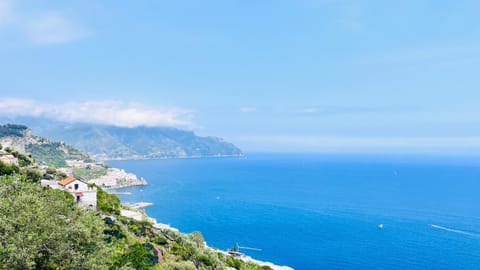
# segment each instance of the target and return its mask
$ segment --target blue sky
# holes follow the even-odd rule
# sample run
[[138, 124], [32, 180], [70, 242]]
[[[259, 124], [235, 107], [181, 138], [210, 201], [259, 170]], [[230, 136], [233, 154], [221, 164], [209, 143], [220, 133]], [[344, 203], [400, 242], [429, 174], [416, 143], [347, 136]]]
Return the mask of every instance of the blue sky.
[[195, 130], [198, 134], [222, 136], [249, 151], [478, 151], [480, 147], [480, 77], [478, 73], [480, 65], [480, 1], [350, 1], [346, 0], [248, 1], [135, 1], [128, 2], [72, 1], [24, 1], [0, 0], [0, 99], [0, 114], [11, 116], [28, 114], [49, 117], [61, 120], [124, 125], [166, 125]]

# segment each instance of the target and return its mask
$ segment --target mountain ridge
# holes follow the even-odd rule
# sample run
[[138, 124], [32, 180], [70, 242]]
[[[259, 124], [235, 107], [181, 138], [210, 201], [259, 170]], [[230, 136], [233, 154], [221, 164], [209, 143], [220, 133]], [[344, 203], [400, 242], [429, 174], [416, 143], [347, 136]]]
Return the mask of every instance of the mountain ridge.
[[31, 118], [25, 118], [21, 119], [15, 119], [14, 122], [29, 126], [36, 134], [69, 144], [87, 153], [93, 158], [97, 160], [142, 159], [196, 158], [207, 157], [223, 157], [242, 156], [243, 154], [241, 150], [233, 144], [217, 137], [209, 136], [204, 137], [196, 135], [193, 131], [188, 131], [170, 127], [150, 127], [142, 126], [130, 128], [96, 124], [76, 123], [65, 123], [47, 119]]

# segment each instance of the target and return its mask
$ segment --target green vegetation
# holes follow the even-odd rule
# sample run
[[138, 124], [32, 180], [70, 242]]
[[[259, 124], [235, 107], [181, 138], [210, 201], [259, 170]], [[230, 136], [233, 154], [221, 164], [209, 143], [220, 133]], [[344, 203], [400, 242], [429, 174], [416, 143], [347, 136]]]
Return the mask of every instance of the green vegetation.
[[0, 161], [0, 175], [12, 175], [18, 173], [19, 173], [20, 170], [18, 166], [12, 165], [8, 165]]
[[[0, 212], [2, 216], [0, 220], [0, 269], [103, 269], [107, 270], [120, 269], [152, 269], [156, 270], [179, 269], [204, 270], [225, 269], [231, 267], [241, 270], [261, 270], [270, 269], [250, 263], [246, 263], [204, 246], [203, 237], [198, 231], [187, 235], [167, 230], [161, 231], [154, 229], [149, 221], [138, 221], [105, 212], [78, 208], [74, 203], [74, 199], [68, 192], [47, 188], [43, 188], [28, 178], [16, 173], [7, 175], [2, 173], [0, 177]], [[105, 196], [115, 202], [113, 197]], [[102, 197], [106, 193], [101, 191]]]
[[[79, 208], [74, 202], [74, 198], [69, 192], [41, 187], [38, 183], [42, 177], [33, 157], [51, 166], [44, 172], [59, 179], [67, 176], [54, 168], [65, 163], [65, 158], [74, 156], [83, 157], [84, 153], [74, 151], [62, 143], [31, 144], [28, 150], [32, 150], [33, 156], [10, 149], [4, 149], [19, 159], [19, 166], [0, 163], [0, 269], [61, 269], [65, 270], [72, 269], [78, 270], [87, 269], [110, 270], [118, 269], [189, 270], [219, 270], [231, 267], [241, 270], [259, 270], [270, 269], [250, 263], [246, 263], [205, 246], [203, 236], [198, 232], [183, 234], [173, 231], [155, 229], [151, 221], [140, 221], [120, 216], [121, 205], [118, 197], [97, 187], [97, 209]], [[100, 174], [101, 170], [87, 172], [79, 170], [84, 178]]]
[[107, 157], [114, 158], [125, 158], [141, 156], [147, 158], [167, 158], [227, 155], [240, 155], [243, 153], [236, 146], [219, 138], [211, 137], [201, 137], [190, 131], [186, 131], [173, 128], [161, 127], [146, 127], [126, 128], [109, 126], [91, 125], [70, 125], [67, 127], [60, 124], [53, 124], [46, 127], [42, 126], [43, 133], [56, 140], [64, 141], [87, 152], [92, 155], [96, 155], [103, 158]]
[[0, 212], [3, 216], [0, 220], [0, 269], [107, 269], [112, 259], [110, 248], [104, 243], [102, 229], [105, 225], [100, 218], [90, 211], [76, 209], [73, 205], [73, 199], [70, 194], [57, 190], [41, 188], [38, 184], [28, 183], [33, 179], [24, 179], [16, 175], [11, 176], [0, 176]]
[[97, 208], [102, 211], [106, 213], [119, 215], [120, 213], [120, 201], [118, 197], [116, 195], [107, 193], [99, 187], [97, 187]]
[[98, 178], [107, 174], [107, 169], [101, 166], [97, 166], [89, 167], [87, 165], [87, 168], [72, 168], [72, 173], [75, 178], [80, 179], [89, 180]]
[[41, 173], [37, 170], [29, 168], [26, 168], [22, 170], [22, 172], [25, 178], [25, 181], [30, 182], [36, 183], [40, 182], [40, 181], [42, 177]]
[[24, 136], [24, 132], [28, 129], [26, 126], [22, 125], [11, 124], [8, 124], [4, 125], [0, 125], [0, 137], [11, 136], [19, 137], [23, 137]]
[[58, 148], [58, 143], [53, 144], [32, 144], [28, 145], [26, 151], [30, 152], [35, 157], [38, 162], [54, 167], [65, 167], [66, 165], [64, 156], [64, 152]]
[[66, 178], [68, 176], [64, 173], [59, 171], [57, 171], [55, 175], [56, 180], [61, 180]]
[[31, 154], [24, 154], [9, 147], [8, 147], [4, 150], [9, 153], [18, 159], [19, 166], [29, 166], [35, 163], [35, 161]]
[[46, 173], [49, 174], [55, 175], [57, 172], [57, 170], [55, 168], [49, 167], [46, 169]]
[[25, 167], [20, 168], [19, 166], [13, 165], [8, 165], [0, 161], [0, 176], [16, 176], [25, 182], [31, 182], [36, 183], [40, 181], [42, 176], [41, 175], [40, 171], [31, 168]]
[[35, 159], [39, 162], [47, 165], [53, 167], [65, 167], [66, 165], [65, 159], [69, 159], [90, 160], [88, 156], [80, 151], [74, 148], [61, 143], [55, 142], [50, 143], [40, 144], [30, 144], [26, 146], [26, 151], [32, 154]]

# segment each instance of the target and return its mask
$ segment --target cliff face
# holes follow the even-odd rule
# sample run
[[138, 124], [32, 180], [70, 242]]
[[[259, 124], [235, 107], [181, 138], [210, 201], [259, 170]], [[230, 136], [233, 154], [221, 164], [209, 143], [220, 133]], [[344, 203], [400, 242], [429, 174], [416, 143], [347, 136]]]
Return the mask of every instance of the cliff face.
[[32, 134], [32, 130], [25, 126], [21, 125], [6, 124], [8, 125], [0, 125], [0, 142], [4, 147], [8, 147], [16, 149], [18, 151], [25, 153], [28, 145], [33, 144], [41, 143], [41, 138], [35, 137]]

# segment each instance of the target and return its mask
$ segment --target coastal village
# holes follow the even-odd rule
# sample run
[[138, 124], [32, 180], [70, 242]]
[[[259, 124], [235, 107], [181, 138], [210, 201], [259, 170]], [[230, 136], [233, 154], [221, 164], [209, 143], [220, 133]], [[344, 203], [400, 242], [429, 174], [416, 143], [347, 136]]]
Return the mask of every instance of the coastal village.
[[[53, 168], [45, 164], [35, 162], [32, 155], [24, 150], [27, 148], [28, 143], [37, 143], [50, 144], [48, 140], [40, 138], [33, 138], [29, 129], [22, 134], [27, 138], [5, 137], [0, 137], [0, 162], [8, 166], [16, 166], [34, 170], [40, 173], [38, 181], [41, 186], [45, 189], [50, 188], [67, 192], [72, 195], [75, 204], [82, 208], [91, 209], [98, 209], [98, 191], [105, 190], [109, 193], [115, 193], [114, 189], [142, 185], [147, 185], [147, 181], [142, 178], [138, 178], [135, 174], [127, 172], [122, 169], [112, 168], [104, 163], [86, 159], [68, 159], [64, 160], [66, 166], [59, 168]], [[141, 202], [131, 204], [122, 204], [117, 215], [104, 215], [104, 218], [112, 220], [119, 220], [130, 219], [141, 224], [150, 223], [151, 229], [160, 232], [168, 238], [168, 234], [175, 233], [180, 234], [179, 230], [167, 224], [159, 223], [153, 218], [147, 216], [142, 209], [151, 205], [151, 203]], [[220, 253], [227, 257], [232, 256], [246, 263], [269, 267], [264, 269], [285, 270], [291, 270], [292, 268], [285, 266], [278, 266], [268, 262], [259, 261], [238, 252], [233, 253], [208, 247], [206, 242], [203, 242], [203, 248], [214, 253]], [[155, 248], [155, 252], [158, 256], [158, 263], [165, 262], [164, 253], [161, 249]], [[227, 267], [226, 269], [232, 270], [237, 268]], [[169, 241], [175, 241], [172, 237]]]

